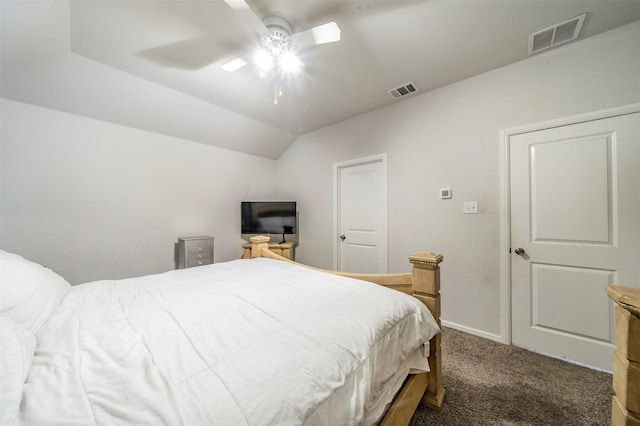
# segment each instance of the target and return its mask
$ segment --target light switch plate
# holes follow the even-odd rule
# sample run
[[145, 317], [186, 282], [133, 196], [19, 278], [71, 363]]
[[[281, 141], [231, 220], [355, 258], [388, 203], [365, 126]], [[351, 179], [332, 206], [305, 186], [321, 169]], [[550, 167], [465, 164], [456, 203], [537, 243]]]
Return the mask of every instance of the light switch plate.
[[463, 213], [466, 214], [478, 214], [478, 202], [476, 201], [465, 201], [463, 204]]

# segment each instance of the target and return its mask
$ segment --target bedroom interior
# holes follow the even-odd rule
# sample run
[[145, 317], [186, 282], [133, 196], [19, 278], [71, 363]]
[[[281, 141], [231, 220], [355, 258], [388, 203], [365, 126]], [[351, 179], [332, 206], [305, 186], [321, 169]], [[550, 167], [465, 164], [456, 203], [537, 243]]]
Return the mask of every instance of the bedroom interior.
[[[211, 261], [215, 264], [251, 256], [251, 243], [241, 238], [240, 202], [250, 200], [296, 200], [299, 219], [295, 243], [275, 246], [284, 236], [272, 235], [271, 249], [282, 256], [322, 269], [336, 269], [334, 257], [335, 189], [333, 167], [339, 163], [385, 153], [387, 160], [388, 222], [388, 272], [407, 273], [407, 254], [427, 249], [442, 253], [447, 261], [442, 283], [441, 317], [443, 326], [496, 342], [511, 344], [511, 264], [525, 259], [509, 252], [509, 137], [541, 128], [640, 112], [640, 1], [549, 1], [541, 8], [537, 2], [460, 1], [246, 1], [255, 15], [284, 17], [294, 33], [334, 21], [340, 29], [340, 40], [300, 50], [304, 77], [281, 84], [283, 95], [273, 94], [279, 78], [262, 79], [250, 64], [230, 73], [219, 67], [246, 52], [251, 41], [259, 41], [255, 30], [225, 1], [145, 2], [1, 1], [0, 248], [49, 267], [74, 285], [102, 279], [125, 279], [175, 270], [177, 238], [201, 235], [212, 239]], [[624, 356], [614, 358], [614, 302], [609, 302], [603, 286], [609, 282], [640, 287], [638, 264], [606, 276], [598, 289], [609, 325], [597, 339], [611, 354], [611, 365], [597, 367], [610, 373]], [[587, 12], [578, 39], [528, 56], [529, 35]], [[412, 82], [417, 91], [397, 99], [386, 92]], [[479, 206], [477, 214], [463, 214], [463, 205], [473, 199]], [[638, 221], [632, 219], [627, 239], [640, 237]], [[625, 259], [640, 257], [637, 244], [629, 244]], [[577, 293], [560, 291], [560, 303], [568, 303]], [[626, 172], [619, 176], [621, 189], [635, 178]], [[637, 198], [628, 204], [630, 215], [639, 210]], [[440, 198], [440, 189], [449, 187], [452, 198]], [[597, 267], [610, 272], [618, 267]]]

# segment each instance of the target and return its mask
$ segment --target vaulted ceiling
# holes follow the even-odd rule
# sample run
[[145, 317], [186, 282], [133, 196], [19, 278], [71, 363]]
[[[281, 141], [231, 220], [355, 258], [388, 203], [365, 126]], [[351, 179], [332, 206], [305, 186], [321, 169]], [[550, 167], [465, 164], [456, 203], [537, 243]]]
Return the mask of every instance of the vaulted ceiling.
[[33, 2], [2, 0], [1, 80], [4, 97], [261, 156], [276, 159], [300, 134], [397, 102], [386, 91], [413, 80], [419, 91], [411, 97], [526, 58], [529, 34], [587, 12], [580, 38], [585, 38], [640, 19], [640, 0], [517, 0], [452, 0], [446, 1], [424, 0], [246, 0], [253, 11], [261, 18], [274, 14], [288, 20], [295, 33], [334, 20], [342, 30], [339, 42], [304, 48], [298, 51], [305, 65], [301, 73], [283, 85], [283, 94], [274, 105], [274, 78], [261, 78], [256, 68], [250, 65], [229, 74], [219, 66], [233, 57], [245, 55], [259, 43], [258, 35], [222, 0], [37, 1]]

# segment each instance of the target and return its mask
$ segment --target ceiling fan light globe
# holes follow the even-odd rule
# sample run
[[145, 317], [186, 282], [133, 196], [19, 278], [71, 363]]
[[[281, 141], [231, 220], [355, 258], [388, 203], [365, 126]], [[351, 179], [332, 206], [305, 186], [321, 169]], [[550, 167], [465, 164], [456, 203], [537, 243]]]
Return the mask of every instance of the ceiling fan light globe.
[[290, 74], [294, 74], [298, 72], [302, 67], [302, 63], [295, 53], [291, 51], [283, 53], [280, 59], [280, 66], [283, 71]]
[[274, 57], [278, 57], [282, 55], [283, 51], [282, 47], [279, 43], [275, 42], [270, 46], [270, 51], [272, 56]]
[[262, 72], [266, 72], [272, 69], [274, 65], [274, 61], [272, 55], [268, 52], [264, 50], [258, 50], [255, 55], [254, 61], [257, 66]]

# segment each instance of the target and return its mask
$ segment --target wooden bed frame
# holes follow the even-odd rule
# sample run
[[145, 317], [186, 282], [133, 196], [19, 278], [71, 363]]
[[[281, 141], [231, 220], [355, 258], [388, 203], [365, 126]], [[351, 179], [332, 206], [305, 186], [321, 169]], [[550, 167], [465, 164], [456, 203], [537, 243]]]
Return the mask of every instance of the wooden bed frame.
[[[293, 263], [313, 269], [325, 272], [372, 282], [406, 293], [415, 297], [425, 304], [440, 326], [440, 280], [439, 265], [443, 258], [441, 254], [422, 252], [409, 256], [409, 260], [413, 267], [412, 273], [402, 274], [354, 274], [320, 269], [298, 263], [283, 257], [269, 250], [269, 236], [255, 236], [250, 238], [251, 244], [249, 253], [245, 244], [245, 253], [243, 257], [257, 258], [262, 257], [275, 259]], [[442, 405], [445, 392], [442, 382], [441, 335], [439, 334], [431, 339], [428, 361], [431, 372], [411, 375], [407, 379], [389, 407], [379, 425], [383, 426], [398, 425], [408, 425], [420, 401], [431, 408], [439, 411]]]

